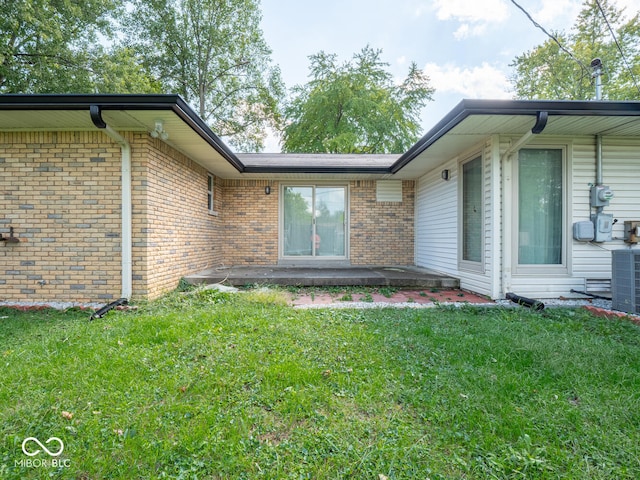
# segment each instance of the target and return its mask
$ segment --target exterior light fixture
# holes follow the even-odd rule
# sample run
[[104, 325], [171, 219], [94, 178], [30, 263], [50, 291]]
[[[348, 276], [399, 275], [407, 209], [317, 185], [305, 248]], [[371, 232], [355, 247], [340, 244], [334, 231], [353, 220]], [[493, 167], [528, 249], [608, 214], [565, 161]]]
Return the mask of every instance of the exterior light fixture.
[[449, 169], [443, 169], [441, 173], [441, 178], [446, 181], [448, 181], [450, 177], [450, 173]]
[[267, 185], [266, 187], [265, 185], [265, 194], [268, 195], [271, 193], [271, 187]]
[[164, 122], [161, 120], [155, 120], [155, 126], [154, 130], [151, 131], [150, 134], [153, 138], [159, 138], [166, 141], [169, 137], [168, 133], [164, 130]]

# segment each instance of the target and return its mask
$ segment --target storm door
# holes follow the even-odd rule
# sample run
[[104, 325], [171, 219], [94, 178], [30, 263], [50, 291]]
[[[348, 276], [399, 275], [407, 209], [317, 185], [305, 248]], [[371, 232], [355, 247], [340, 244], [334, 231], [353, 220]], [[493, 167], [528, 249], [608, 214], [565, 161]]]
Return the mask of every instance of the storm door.
[[303, 186], [283, 186], [282, 236], [282, 247], [283, 257], [296, 257], [345, 259], [347, 250], [347, 186], [330, 186], [307, 185]]

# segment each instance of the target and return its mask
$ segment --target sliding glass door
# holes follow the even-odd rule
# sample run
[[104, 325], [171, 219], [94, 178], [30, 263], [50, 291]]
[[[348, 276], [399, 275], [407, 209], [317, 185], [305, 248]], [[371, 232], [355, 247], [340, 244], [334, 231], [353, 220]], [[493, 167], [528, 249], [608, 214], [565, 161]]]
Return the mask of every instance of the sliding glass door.
[[347, 192], [345, 186], [311, 186], [283, 186], [283, 210], [282, 215], [283, 245], [282, 249], [284, 257], [319, 257], [346, 258], [346, 232]]

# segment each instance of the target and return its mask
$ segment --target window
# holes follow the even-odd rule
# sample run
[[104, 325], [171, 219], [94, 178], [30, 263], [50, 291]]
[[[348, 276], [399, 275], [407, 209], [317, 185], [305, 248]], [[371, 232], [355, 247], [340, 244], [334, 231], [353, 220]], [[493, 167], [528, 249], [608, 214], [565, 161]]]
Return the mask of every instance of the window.
[[520, 149], [517, 165], [518, 194], [517, 199], [518, 206], [517, 211], [518, 235], [517, 262], [519, 266], [561, 266], [565, 265], [564, 212], [564, 183], [563, 179], [564, 163], [563, 149], [557, 148]]
[[461, 183], [461, 204], [462, 208], [461, 217], [461, 258], [462, 262], [472, 262], [466, 267], [475, 268], [481, 267], [483, 258], [483, 243], [484, 231], [483, 224], [484, 220], [483, 211], [483, 196], [482, 157], [479, 156], [461, 165], [462, 174]]
[[208, 186], [207, 201], [207, 205], [209, 213], [214, 213], [214, 187], [215, 185], [214, 176], [210, 174], [207, 175]]
[[341, 185], [292, 185], [282, 187], [281, 222], [281, 250], [283, 257], [303, 257], [317, 259], [339, 259], [346, 258], [348, 250], [347, 246], [348, 236], [348, 187]]

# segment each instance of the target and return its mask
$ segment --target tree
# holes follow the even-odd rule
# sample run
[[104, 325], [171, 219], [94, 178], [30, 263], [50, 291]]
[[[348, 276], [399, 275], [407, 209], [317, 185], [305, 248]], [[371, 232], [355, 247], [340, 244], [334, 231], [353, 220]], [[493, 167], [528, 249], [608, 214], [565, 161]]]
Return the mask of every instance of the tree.
[[[616, 100], [627, 100], [640, 99], [640, 19], [637, 13], [627, 21], [624, 16], [624, 10], [618, 10], [606, 0], [586, 0], [571, 33], [557, 32], [554, 35], [560, 43], [571, 55], [564, 50], [552, 39], [515, 58], [511, 65], [516, 70], [511, 80], [517, 97], [525, 99], [541, 99], [584, 100], [594, 98], [595, 91], [590, 64], [593, 59], [600, 58], [604, 66], [603, 87], [603, 99]], [[607, 22], [614, 32], [621, 50], [612, 37]]]
[[164, 90], [180, 94], [219, 135], [226, 137], [235, 146], [246, 151], [259, 150], [266, 136], [266, 126], [278, 125], [278, 108], [285, 91], [278, 68], [271, 67], [270, 50], [264, 40], [259, 25], [261, 18], [258, 0], [136, 0], [128, 25], [130, 46], [140, 53], [148, 69], [161, 84]]
[[293, 98], [285, 109], [286, 125], [283, 132], [283, 151], [303, 153], [400, 153], [405, 151], [418, 140], [420, 131], [419, 115], [426, 102], [432, 99], [433, 90], [426, 75], [413, 63], [406, 78], [400, 85], [394, 84], [392, 75], [384, 69], [389, 65], [380, 60], [381, 50], [375, 50], [367, 46], [349, 61], [339, 65], [336, 54], [320, 53], [310, 56], [310, 75], [313, 79], [305, 85], [293, 87]]
[[118, 15], [122, 0], [86, 0], [79, 2], [64, 0], [2, 0], [0, 11], [0, 93], [88, 93], [92, 92], [109, 93], [144, 92], [157, 90], [135, 59], [126, 50], [120, 49], [109, 51], [100, 45], [99, 38], [110, 38], [113, 33], [113, 23]]

